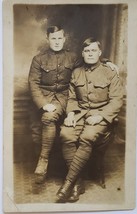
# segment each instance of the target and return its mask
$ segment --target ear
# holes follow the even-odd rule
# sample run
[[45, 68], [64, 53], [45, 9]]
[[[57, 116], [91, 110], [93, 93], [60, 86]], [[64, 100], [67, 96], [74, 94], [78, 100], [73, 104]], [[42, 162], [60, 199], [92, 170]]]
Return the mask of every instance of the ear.
[[64, 37], [63, 41], [65, 42], [66, 41], [66, 37]]
[[99, 54], [100, 57], [102, 55], [102, 51], [100, 49]]
[[47, 34], [45, 34], [46, 41], [47, 39], [49, 42], [49, 38]]
[[84, 57], [83, 50], [82, 52], [82, 57]]

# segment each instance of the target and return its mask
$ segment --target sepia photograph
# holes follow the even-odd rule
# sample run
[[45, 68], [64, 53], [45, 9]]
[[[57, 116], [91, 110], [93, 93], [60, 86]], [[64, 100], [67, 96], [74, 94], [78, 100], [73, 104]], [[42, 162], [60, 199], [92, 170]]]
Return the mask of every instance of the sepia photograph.
[[135, 164], [136, 156], [135, 152], [136, 136], [136, 85], [137, 76], [135, 72], [137, 53], [137, 43], [135, 39], [137, 35], [137, 17], [136, 13], [137, 1], [114, 1], [108, 0], [104, 1], [58, 1], [4, 0], [3, 5], [3, 24], [4, 46], [3, 54], [4, 62], [4, 101], [4, 182], [3, 186], [4, 212], [58, 212], [127, 210], [135, 209], [135, 179], [136, 169]]

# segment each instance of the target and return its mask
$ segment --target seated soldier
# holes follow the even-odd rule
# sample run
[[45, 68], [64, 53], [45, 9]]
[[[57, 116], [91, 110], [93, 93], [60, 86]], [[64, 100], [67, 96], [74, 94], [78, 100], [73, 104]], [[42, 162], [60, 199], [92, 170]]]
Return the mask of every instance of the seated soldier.
[[[108, 134], [109, 128], [114, 119], [118, 114], [122, 105], [122, 99], [123, 95], [121, 86], [119, 78], [117, 72], [113, 71], [108, 67], [101, 63], [100, 58], [102, 52], [101, 51], [100, 42], [95, 39], [91, 37], [85, 40], [83, 44], [83, 49], [82, 54], [83, 60], [83, 64], [81, 67], [74, 69], [70, 82], [69, 95], [67, 106], [67, 117], [65, 120], [60, 133], [62, 142], [63, 154], [65, 160], [69, 169], [64, 183], [61, 187], [57, 193], [57, 202], [62, 202], [71, 201], [72, 198], [74, 202], [79, 199], [79, 195], [84, 192], [83, 188], [79, 183], [79, 177], [82, 170], [89, 159], [92, 153], [93, 148], [97, 141], [100, 145], [102, 142], [102, 138]], [[78, 189], [77, 195], [73, 195], [76, 186], [79, 186], [79, 191]]]

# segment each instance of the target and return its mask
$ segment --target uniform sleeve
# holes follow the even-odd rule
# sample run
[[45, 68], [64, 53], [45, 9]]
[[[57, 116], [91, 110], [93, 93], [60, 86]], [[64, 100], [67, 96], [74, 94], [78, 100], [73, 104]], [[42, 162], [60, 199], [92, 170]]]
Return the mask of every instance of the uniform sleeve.
[[39, 109], [43, 107], [46, 103], [46, 99], [42, 92], [42, 91], [40, 87], [41, 76], [40, 63], [40, 59], [38, 57], [34, 57], [31, 64], [29, 75], [28, 82], [29, 82], [29, 86], [32, 97], [32, 98], [34, 102], [37, 106]]
[[117, 116], [123, 103], [123, 91], [122, 87], [120, 83], [120, 81], [117, 74], [113, 70], [114, 74], [111, 80], [111, 82], [109, 88], [109, 100], [108, 104], [100, 109], [99, 114], [100, 115], [106, 120], [110, 123], [112, 123], [114, 118]]
[[77, 113], [81, 112], [80, 107], [79, 109], [78, 102], [76, 96], [75, 90], [75, 86], [74, 81], [75, 83], [74, 78], [74, 73], [72, 73], [72, 75], [69, 86], [69, 95], [67, 104], [66, 113], [73, 112]]

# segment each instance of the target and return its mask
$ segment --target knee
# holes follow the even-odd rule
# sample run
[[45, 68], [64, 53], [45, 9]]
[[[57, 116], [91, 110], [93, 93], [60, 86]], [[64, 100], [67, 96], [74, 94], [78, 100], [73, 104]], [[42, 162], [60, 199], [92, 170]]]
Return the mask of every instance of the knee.
[[59, 115], [57, 113], [53, 112], [45, 112], [42, 116], [41, 120], [43, 124], [48, 125], [52, 123], [53, 122], [54, 123], [59, 119]]
[[76, 141], [76, 137], [74, 136], [73, 132], [72, 128], [73, 129], [72, 127], [67, 127], [63, 126], [62, 128], [61, 126], [60, 136], [62, 144], [63, 143], [73, 142]]
[[99, 137], [99, 134], [96, 132], [89, 130], [91, 131], [86, 131], [81, 134], [80, 139], [82, 141], [88, 143], [86, 144], [90, 144], [97, 141]]

